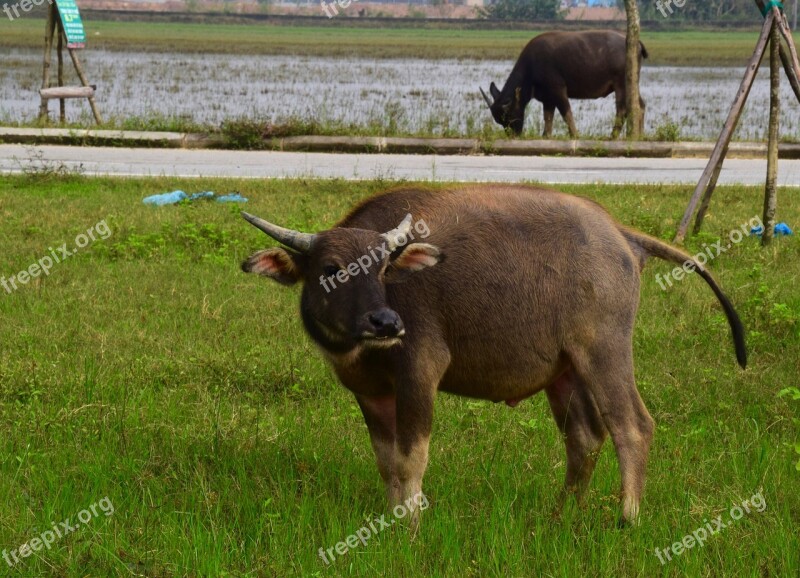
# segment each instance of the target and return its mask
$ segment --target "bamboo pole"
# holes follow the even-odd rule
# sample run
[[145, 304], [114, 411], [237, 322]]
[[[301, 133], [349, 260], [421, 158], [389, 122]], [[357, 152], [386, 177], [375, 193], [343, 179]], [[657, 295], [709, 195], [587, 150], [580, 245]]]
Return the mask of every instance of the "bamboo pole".
[[781, 11], [774, 5], [771, 10], [775, 13], [780, 32], [787, 44], [790, 50], [796, 73], [800, 74], [800, 62], [798, 62], [798, 56], [794, 42], [791, 29], [786, 18], [785, 13]]
[[781, 60], [791, 86], [795, 95], [800, 103], [800, 82], [798, 82], [798, 77], [795, 73], [792, 61], [786, 51], [785, 51], [782, 46], [779, 52]]
[[[84, 87], [90, 86], [83, 70], [82, 66], [74, 49], [67, 48], [78, 75]], [[97, 124], [102, 124], [101, 117], [97, 108], [94, 96], [88, 97], [88, 100]]]
[[[63, 46], [64, 33], [61, 21], [59, 18], [57, 27], [58, 41], [57, 47], [58, 67], [58, 87], [60, 88], [64, 86], [64, 69]], [[65, 99], [61, 98], [59, 99], [60, 115], [60, 123], [63, 124], [66, 122], [65, 104]]]
[[[42, 89], [49, 88], [50, 78], [51, 54], [52, 50], [53, 36], [55, 28], [56, 14], [57, 7], [53, 3], [49, 9], [46, 23], [45, 44], [45, 49], [43, 63], [43, 74]], [[39, 118], [46, 120], [48, 119], [48, 101], [45, 99], [41, 99]]]
[[[785, 14], [779, 12], [777, 8], [773, 7], [772, 12], [777, 14], [776, 17], [781, 35], [783, 36], [788, 46], [791, 57], [791, 66], [786, 66], [786, 73], [789, 78], [800, 78], [800, 59], [798, 59], [798, 55], [792, 33], [786, 20]], [[786, 60], [789, 60], [788, 55]]]
[[[698, 210], [692, 234], [696, 234], [700, 231], [702, 224], [710, 203], [711, 198], [716, 188], [721, 171], [723, 162], [719, 162], [715, 167], [704, 194]], [[726, 158], [729, 148], [729, 142], [725, 146], [721, 156], [722, 159]]]
[[[777, 18], [781, 30], [781, 34], [784, 38], [789, 48], [789, 53], [783, 45], [780, 46], [780, 56], [783, 66], [796, 97], [800, 103], [800, 83], [798, 79], [800, 76], [800, 64], [786, 16], [778, 11]], [[759, 10], [763, 13], [765, 6], [764, 0], [755, 0]], [[794, 1], [795, 17], [797, 13], [797, 0]]]
[[764, 205], [762, 241], [763, 246], [769, 245], [772, 241], [774, 233], [777, 198], [778, 150], [780, 114], [780, 50], [781, 37], [779, 23], [775, 22], [771, 34], [770, 65], [770, 105], [769, 128], [768, 163]]
[[[744, 105], [748, 97], [765, 50], [775, 19], [774, 9], [768, 13], [754, 52], [747, 66], [746, 72], [730, 110], [728, 117], [708, 163], [696, 187], [681, 221], [674, 242], [682, 245], [685, 238], [691, 218], [694, 213], [704, 189], [707, 197], [703, 202], [707, 207], [710, 200], [710, 190], [712, 193], [716, 185], [716, 178], [712, 183], [712, 177], [718, 177], [724, 161], [724, 157], [742, 113]], [[699, 227], [702, 222], [701, 217], [695, 227]]]

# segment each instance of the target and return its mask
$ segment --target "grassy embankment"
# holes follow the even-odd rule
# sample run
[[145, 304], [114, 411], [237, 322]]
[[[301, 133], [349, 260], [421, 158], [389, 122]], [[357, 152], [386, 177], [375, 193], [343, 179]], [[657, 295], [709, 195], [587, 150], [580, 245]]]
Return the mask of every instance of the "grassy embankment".
[[[114, 50], [150, 50], [164, 52], [205, 52], [239, 54], [334, 56], [364, 56], [376, 58], [428, 58], [515, 59], [523, 45], [539, 32], [522, 30], [476, 30], [397, 28], [302, 27], [258, 24], [248, 25], [89, 21], [85, 23], [90, 47]], [[651, 65], [692, 66], [743, 66], [752, 52], [758, 34], [746, 31], [726, 31], [650, 32], [644, 31], [642, 37], [652, 55]], [[0, 20], [0, 47], [41, 47], [44, 21], [28, 19], [12, 21]]]
[[[798, 403], [777, 393], [797, 383], [800, 348], [800, 248], [795, 236], [764, 250], [750, 237], [709, 264], [740, 312], [747, 330], [751, 364], [745, 372], [737, 368], [725, 319], [709, 288], [695, 275], [662, 292], [654, 278], [672, 268], [657, 261], [646, 265], [634, 345], [639, 389], [658, 426], [652, 450], [641, 528], [617, 530], [617, 463], [610, 444], [605, 445], [584, 513], [570, 508], [559, 523], [549, 518], [564, 472], [564, 450], [542, 395], [513, 408], [443, 395], [438, 398], [426, 490], [432, 503], [413, 544], [401, 528], [385, 531], [326, 567], [316, 551], [334, 546], [384, 510], [382, 491], [363, 421], [355, 404], [300, 329], [296, 291], [239, 272], [239, 261], [269, 241], [237, 216], [239, 208], [212, 203], [160, 208], [143, 207], [141, 197], [170, 189], [240, 191], [251, 200], [247, 210], [308, 231], [331, 225], [356, 201], [391, 184], [386, 182], [111, 180], [39, 174], [0, 179], [0, 275], [11, 276], [104, 219], [113, 232], [13, 293], [0, 292], [0, 548], [10, 551], [106, 496], [116, 508], [112, 516], [100, 515], [56, 543], [0, 573], [12, 576], [480, 576], [796, 576], [800, 570], [800, 472], [795, 471]], [[598, 200], [623, 221], [662, 238], [670, 238], [688, 196], [685, 187], [562, 187]], [[762, 211], [760, 189], [720, 188], [702, 236], [690, 240], [695, 253]], [[729, 526], [662, 567], [655, 554], [720, 515]], [[761, 490], [767, 508], [731, 523], [729, 508]], [[781, 219], [800, 224], [800, 204], [784, 198]]]

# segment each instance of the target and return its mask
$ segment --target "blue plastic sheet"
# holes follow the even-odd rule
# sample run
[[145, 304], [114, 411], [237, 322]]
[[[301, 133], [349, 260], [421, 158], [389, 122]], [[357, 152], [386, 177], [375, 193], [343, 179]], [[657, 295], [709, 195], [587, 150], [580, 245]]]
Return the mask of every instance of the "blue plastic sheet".
[[244, 202], [248, 202], [248, 199], [243, 197], [238, 193], [232, 193], [227, 195], [221, 196], [217, 198], [217, 202], [238, 202], [242, 203]]
[[[786, 223], [782, 222], [775, 225], [774, 234], [775, 236], [790, 235], [794, 235], [792, 230]], [[750, 234], [760, 237], [763, 233], [763, 227], [758, 226], [751, 229]]]
[[199, 192], [189, 196], [183, 191], [177, 190], [172, 192], [149, 196], [142, 200], [144, 204], [156, 206], [172, 205], [188, 199], [188, 201], [192, 202], [200, 200], [215, 200], [218, 202], [230, 202], [245, 203], [249, 201], [239, 193], [235, 192], [217, 197], [215, 193], [211, 191]]
[[143, 199], [143, 203], [148, 205], [161, 206], [175, 204], [189, 197], [187, 195], [184, 191], [177, 190], [169, 193], [160, 194], [149, 196]]

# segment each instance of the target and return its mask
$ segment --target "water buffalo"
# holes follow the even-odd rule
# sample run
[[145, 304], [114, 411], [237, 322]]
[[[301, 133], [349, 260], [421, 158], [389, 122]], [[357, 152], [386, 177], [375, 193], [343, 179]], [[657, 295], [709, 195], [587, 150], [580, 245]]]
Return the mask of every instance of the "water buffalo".
[[708, 272], [684, 252], [618, 223], [599, 205], [586, 199], [536, 187], [497, 185], [478, 185], [437, 192], [404, 188], [366, 200], [330, 230], [312, 234], [291, 231], [244, 213], [244, 218], [285, 246], [257, 251], [241, 267], [287, 285], [303, 282], [300, 310], [305, 329], [329, 359], [341, 383], [355, 395], [369, 431], [378, 466], [392, 506], [407, 502], [420, 494], [427, 462], [435, 395], [439, 391], [514, 405], [544, 389], [556, 422], [565, 437], [567, 455], [566, 482], [559, 503], [572, 492], [580, 499], [592, 475], [596, 454], [609, 433], [616, 449], [622, 480], [622, 521], [631, 521], [637, 516], [654, 424], [639, 395], [634, 380], [632, 333], [639, 300], [640, 272], [649, 256], [694, 267], [715, 293], [730, 324], [739, 365], [746, 366], [743, 327], [731, 303]]
[[[481, 88], [481, 92], [496, 122], [506, 128], [510, 127], [518, 136], [523, 131], [526, 105], [534, 98], [543, 103], [544, 117], [544, 137], [552, 134], [554, 112], [557, 108], [567, 124], [572, 139], [578, 135], [571, 109], [569, 99], [592, 99], [603, 98], [614, 92], [616, 100], [616, 118], [611, 138], [618, 136], [626, 114], [626, 34], [610, 30], [593, 31], [570, 32], [564, 31], [543, 33], [530, 41], [523, 50], [502, 90], [498, 90], [493, 81], [490, 86], [491, 100]], [[640, 43], [639, 67], [648, 54], [644, 45]], [[642, 112], [640, 123], [643, 128], [645, 102], [640, 98]]]

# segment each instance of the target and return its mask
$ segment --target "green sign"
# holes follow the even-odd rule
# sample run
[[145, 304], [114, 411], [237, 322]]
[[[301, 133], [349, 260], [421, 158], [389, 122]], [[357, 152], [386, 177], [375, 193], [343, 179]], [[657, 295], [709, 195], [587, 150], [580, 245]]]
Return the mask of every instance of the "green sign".
[[68, 48], [85, 48], [86, 38], [85, 32], [77, 4], [74, 0], [55, 0], [66, 37]]

